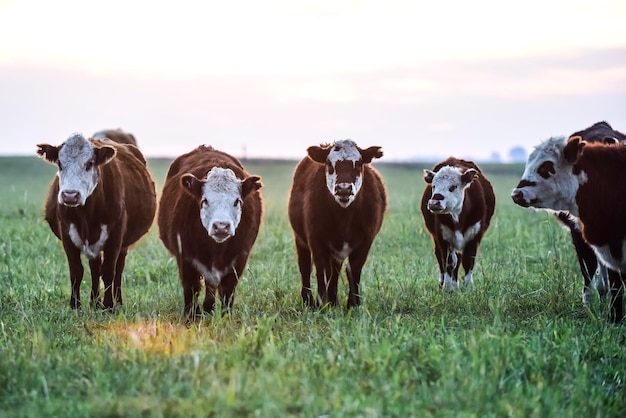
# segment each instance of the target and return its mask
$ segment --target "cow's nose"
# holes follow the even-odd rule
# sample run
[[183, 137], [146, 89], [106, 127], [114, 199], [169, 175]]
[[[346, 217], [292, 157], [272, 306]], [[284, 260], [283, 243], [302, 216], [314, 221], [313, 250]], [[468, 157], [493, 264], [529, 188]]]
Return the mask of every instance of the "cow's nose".
[[79, 203], [80, 197], [80, 192], [76, 190], [65, 190], [61, 192], [61, 197], [64, 204], [69, 205], [76, 205]]
[[524, 198], [523, 193], [521, 190], [522, 189], [514, 189], [511, 195], [513, 201], [518, 204], [524, 202]]
[[213, 223], [212, 227], [213, 231], [213, 234], [222, 235], [228, 235], [230, 232], [230, 226], [231, 226], [229, 222], [219, 221]]
[[437, 193], [433, 195], [431, 200], [437, 200], [439, 201], [444, 200], [444, 196], [442, 194], [438, 193]]
[[350, 184], [348, 183], [342, 183], [335, 186], [335, 194], [340, 197], [348, 197], [353, 194], [352, 193], [352, 188]]

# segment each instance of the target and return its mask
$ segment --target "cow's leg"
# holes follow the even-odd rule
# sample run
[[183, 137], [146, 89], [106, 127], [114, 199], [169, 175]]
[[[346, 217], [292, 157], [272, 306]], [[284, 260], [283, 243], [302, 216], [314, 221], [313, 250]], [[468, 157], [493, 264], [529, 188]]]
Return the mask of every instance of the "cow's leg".
[[80, 287], [82, 280], [84, 269], [80, 258], [81, 252], [68, 239], [67, 243], [64, 239], [63, 244], [69, 268], [71, 288], [70, 307], [73, 309], [78, 309], [81, 307], [80, 296]]
[[610, 286], [607, 267], [600, 263], [598, 265], [595, 276], [594, 275], [593, 281], [595, 281], [595, 285], [598, 292], [601, 297], [605, 297], [609, 295], [610, 291]]
[[315, 306], [315, 302], [313, 298], [310, 280], [311, 276], [311, 253], [306, 245], [296, 240], [296, 244], [297, 258], [299, 269], [301, 276], [301, 295], [303, 302], [306, 306], [313, 307]]
[[330, 255], [323, 251], [321, 256], [319, 252], [314, 252], [314, 260], [317, 282], [317, 292], [318, 298], [317, 302], [320, 306], [328, 302], [328, 291], [334, 268], [330, 260]]
[[440, 243], [435, 243], [434, 251], [438, 264], [440, 273], [439, 282], [440, 288], [443, 288], [445, 282], [446, 272], [447, 246], [443, 245], [438, 244]]
[[459, 265], [458, 261], [458, 257], [456, 252], [453, 248], [448, 247], [446, 258], [446, 263], [444, 279], [443, 286], [443, 290], [454, 291], [458, 289], [458, 282], [457, 278]]
[[372, 242], [355, 248], [349, 257], [346, 271], [348, 279], [349, 289], [347, 305], [348, 308], [356, 307], [361, 305], [361, 300], [359, 288], [360, 284], [362, 269], [365, 263]]
[[238, 282], [238, 278], [237, 273], [233, 271], [224, 276], [220, 282], [220, 284], [218, 287], [219, 294], [222, 307], [222, 314], [230, 314], [234, 302], [235, 294], [235, 290]]
[[[184, 314], [187, 322], [192, 321], [195, 317], [200, 315], [200, 311], [198, 303], [198, 295], [201, 287], [200, 274], [190, 262], [178, 259], [180, 280], [183, 287], [184, 307]], [[204, 302], [204, 307], [211, 305], [210, 300], [206, 301], [209, 295], [208, 292]], [[212, 298], [214, 305], [214, 294]]]
[[576, 218], [571, 215], [567, 212], [557, 212], [556, 218], [569, 228], [573, 245], [574, 245], [581, 272], [583, 276], [584, 282], [582, 293], [582, 300], [584, 305], [589, 306], [593, 297], [592, 280], [598, 264], [596, 256], [592, 248], [588, 245], [584, 239]]
[[328, 301], [330, 304], [335, 306], [338, 305], [338, 283], [340, 275], [342, 265], [342, 261], [333, 258], [330, 263], [330, 274], [329, 279], [327, 283], [327, 288], [326, 290]]
[[624, 288], [625, 284], [626, 284], [622, 278], [621, 273], [608, 268], [610, 286], [611, 302], [610, 304], [609, 321], [613, 323], [620, 323], [624, 317], [624, 308], [623, 304]]
[[92, 281], [91, 294], [91, 306], [94, 308], [102, 307], [99, 299], [99, 295], [101, 274], [102, 258], [102, 254], [98, 254], [97, 256], [89, 260], [89, 263]]
[[[466, 286], [470, 287], [473, 286], [473, 271], [475, 263], [475, 260], [478, 248], [479, 242], [476, 238], [467, 243], [463, 251], [462, 256], [462, 263], [465, 274], [464, 282]], [[459, 266], [457, 264], [457, 271]]]
[[125, 262], [127, 255], [128, 251], [128, 247], [122, 247], [117, 259], [115, 270], [114, 285], [114, 297], [115, 303], [121, 305], [123, 304], [122, 293], [122, 274], [125, 267]]

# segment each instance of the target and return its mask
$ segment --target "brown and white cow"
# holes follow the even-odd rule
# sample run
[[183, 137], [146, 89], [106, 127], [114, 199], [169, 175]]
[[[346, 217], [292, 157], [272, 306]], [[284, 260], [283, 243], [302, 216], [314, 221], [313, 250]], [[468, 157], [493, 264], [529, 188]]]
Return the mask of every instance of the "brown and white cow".
[[346, 269], [349, 287], [347, 304], [348, 308], [361, 305], [359, 290], [362, 269], [374, 240], [381, 227], [387, 205], [386, 190], [380, 175], [370, 164], [373, 159], [382, 157], [381, 147], [377, 146], [362, 149], [353, 141], [347, 139], [308, 148], [306, 157], [300, 161], [295, 170], [288, 205], [288, 214], [294, 235], [302, 286], [301, 295], [304, 303], [311, 307], [316, 305], [312, 292], [310, 281], [313, 261], [315, 266], [317, 281], [317, 303], [338, 304], [337, 295], [338, 280], [343, 263], [348, 260]]
[[92, 139], [104, 139], [106, 138], [118, 143], [123, 144], [129, 144], [133, 145], [138, 146], [135, 136], [131, 133], [123, 131], [124, 130], [117, 128], [119, 129], [107, 129], [99, 131], [93, 134]]
[[176, 259], [183, 291], [185, 315], [188, 321], [201, 314], [198, 301], [202, 278], [205, 284], [204, 312], [212, 313], [215, 303], [215, 292], [218, 291], [223, 311], [229, 312], [233, 304], [236, 287], [244, 271], [249, 254], [259, 231], [262, 214], [262, 200], [259, 190], [262, 186], [259, 176], [250, 176], [236, 158], [209, 146], [200, 146], [190, 152], [176, 158], [169, 167], [159, 205], [158, 222], [160, 238], [165, 246]]
[[[570, 206], [569, 197], [569, 188], [573, 187], [570, 182], [573, 167], [573, 163], [564, 159], [563, 150], [567, 141], [565, 137], [553, 137], [538, 145], [529, 156], [521, 180], [511, 195], [513, 201], [520, 206], [546, 209], [554, 212], [558, 220], [564, 224], [570, 231], [572, 242], [575, 248], [584, 282], [582, 293], [583, 304], [588, 306], [593, 298], [593, 287], [595, 286], [601, 295], [605, 295], [608, 289], [608, 274], [603, 266], [599, 265], [593, 249], [587, 244], [583, 238], [577, 217], [572, 215], [566, 208]], [[569, 137], [581, 137], [585, 142], [592, 143], [616, 144], [626, 141], [626, 135], [613, 129], [607, 122], [601, 121], [575, 133]]]
[[432, 170], [424, 170], [424, 178], [427, 184], [422, 197], [421, 208], [426, 226], [432, 237], [440, 272], [439, 284], [443, 290], [458, 290], [458, 270], [462, 262], [465, 273], [464, 283], [470, 287], [473, 283], [473, 269], [478, 248], [484, 234], [487, 230], [495, 210], [495, 197], [491, 184], [475, 163], [451, 157], [439, 163]]
[[570, 137], [563, 151], [564, 158], [574, 165], [571, 174], [573, 188], [569, 188], [571, 206], [568, 210], [579, 218], [583, 237], [594, 250], [599, 261], [608, 268], [611, 300], [610, 322], [621, 322], [624, 317], [623, 295], [626, 282], [626, 260], [626, 198], [626, 144], [611, 145], [583, 142], [581, 136]]
[[147, 169], [147, 163], [139, 149], [133, 145], [121, 144], [108, 140], [87, 139], [81, 134], [75, 133], [59, 146], [39, 144], [37, 154], [58, 167], [58, 172], [50, 187], [45, 206], [45, 218], [54, 234], [62, 241], [69, 267], [71, 287], [70, 307], [74, 309], [80, 308], [80, 286], [84, 271], [81, 259], [81, 252], [88, 257], [92, 280], [91, 301], [94, 306], [98, 304], [100, 279], [102, 278], [105, 290], [103, 305], [106, 309], [112, 309], [115, 302], [122, 305], [122, 274], [129, 247], [140, 239], [149, 229], [153, 222], [156, 210], [156, 194], [153, 180]]

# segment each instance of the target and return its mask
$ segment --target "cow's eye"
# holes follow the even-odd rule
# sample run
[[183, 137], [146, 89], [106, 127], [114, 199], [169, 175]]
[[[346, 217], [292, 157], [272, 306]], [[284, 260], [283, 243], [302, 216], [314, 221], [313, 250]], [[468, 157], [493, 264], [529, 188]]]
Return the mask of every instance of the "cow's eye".
[[361, 170], [363, 166], [363, 163], [361, 161], [357, 161], [355, 164], [355, 168], [359, 170]]
[[86, 171], [90, 171], [93, 167], [94, 165], [93, 161], [90, 161], [86, 163], [85, 168]]
[[455, 185], [453, 185], [449, 187], [449, 192], [454, 192], [457, 188], [457, 186]]
[[551, 161], [546, 161], [541, 164], [537, 170], [537, 172], [542, 178], [546, 179], [548, 178], [555, 173], [554, 163]]
[[60, 172], [61, 171], [63, 170], [63, 167], [60, 161], [57, 162], [57, 164]]
[[327, 162], [326, 164], [327, 172], [330, 174], [334, 174], [334, 168], [332, 163], [331, 162]]
[[203, 207], [207, 205], [208, 205], [208, 200], [205, 198], [203, 198], [202, 200], [201, 198], [200, 205]]
[[238, 207], [242, 202], [240, 198], [237, 198], [234, 202], [234, 207]]

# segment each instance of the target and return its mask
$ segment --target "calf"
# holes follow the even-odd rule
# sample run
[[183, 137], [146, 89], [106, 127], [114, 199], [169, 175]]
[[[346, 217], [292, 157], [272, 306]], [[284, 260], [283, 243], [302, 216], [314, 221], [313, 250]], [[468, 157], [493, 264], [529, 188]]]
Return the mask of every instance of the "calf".
[[74, 309], [80, 308], [80, 286], [84, 271], [80, 257], [83, 252], [88, 258], [92, 278], [91, 301], [93, 305], [98, 305], [100, 277], [103, 281], [105, 290], [103, 306], [112, 310], [114, 302], [122, 305], [122, 274], [129, 247], [136, 242], [149, 230], [156, 212], [156, 194], [153, 180], [147, 169], [146, 161], [139, 149], [132, 145], [121, 144], [108, 140], [85, 139], [80, 133], [72, 134], [62, 145], [39, 144], [37, 154], [58, 167], [58, 172], [51, 185], [45, 205], [45, 218], [54, 234], [62, 241], [69, 267], [71, 287], [70, 307]]
[[374, 239], [381, 227], [387, 204], [386, 191], [380, 175], [370, 164], [373, 159], [382, 157], [381, 147], [377, 146], [361, 149], [353, 140], [341, 140], [330, 144], [308, 147], [308, 155], [296, 166], [288, 204], [288, 216], [293, 230], [302, 286], [301, 295], [304, 303], [312, 308], [315, 304], [310, 283], [313, 262], [315, 266], [317, 281], [317, 303], [337, 304], [338, 279], [344, 260], [348, 260], [346, 271], [349, 285], [348, 308], [361, 305], [359, 290], [362, 269]]
[[224, 312], [229, 312], [234, 301], [235, 289], [246, 265], [249, 254], [258, 234], [262, 215], [262, 200], [259, 190], [262, 186], [259, 176], [250, 176], [237, 159], [209, 146], [201, 146], [175, 159], [169, 167], [159, 205], [158, 222], [160, 238], [165, 246], [176, 259], [183, 290], [185, 315], [188, 321], [201, 314], [197, 299], [201, 288], [201, 279], [204, 279], [206, 293], [203, 303], [203, 310], [208, 313], [213, 311], [215, 303], [215, 291], [218, 291]]
[[436, 165], [432, 170], [424, 170], [424, 178], [427, 184], [422, 197], [421, 208], [425, 224], [433, 239], [434, 250], [439, 266], [440, 274], [439, 283], [443, 290], [458, 290], [458, 272], [460, 264], [457, 259], [460, 255], [465, 273], [465, 285], [473, 285], [473, 270], [477, 251], [482, 238], [488, 228], [495, 209], [495, 197], [491, 184], [473, 162], [451, 157]]
[[[543, 142], [533, 150], [529, 156], [523, 175], [518, 185], [512, 192], [511, 196], [514, 202], [523, 207], [542, 208], [555, 211], [555, 215], [570, 231], [572, 242], [575, 248], [584, 282], [582, 293], [583, 304], [588, 306], [593, 296], [592, 288], [596, 285], [600, 295], [606, 295], [608, 283], [606, 268], [599, 266], [595, 253], [583, 238], [578, 219], [564, 208], [569, 207], [569, 202], [563, 202], [562, 190], [573, 169], [572, 163], [566, 160], [562, 154], [567, 140], [562, 137], [554, 137]], [[626, 140], [626, 136], [620, 132], [615, 130], [606, 122], [598, 122], [589, 127], [574, 133], [569, 137], [581, 137], [583, 141], [590, 143], [616, 144]]]
[[624, 317], [623, 295], [626, 281], [622, 276], [626, 271], [626, 220], [623, 215], [626, 211], [626, 144], [612, 145], [584, 142], [580, 136], [574, 136], [569, 139], [563, 150], [563, 158], [573, 166], [571, 172], [564, 178], [565, 186], [560, 194], [566, 210], [578, 217], [583, 237], [593, 249], [600, 262], [608, 267], [608, 273], [611, 297], [611, 306], [609, 316], [611, 322], [621, 322]]

